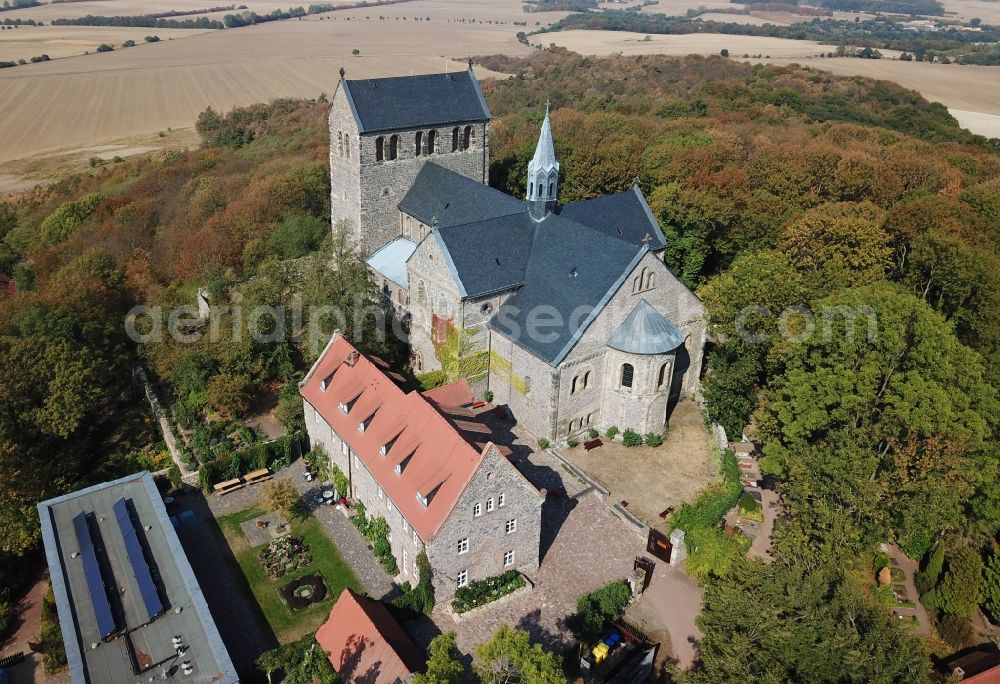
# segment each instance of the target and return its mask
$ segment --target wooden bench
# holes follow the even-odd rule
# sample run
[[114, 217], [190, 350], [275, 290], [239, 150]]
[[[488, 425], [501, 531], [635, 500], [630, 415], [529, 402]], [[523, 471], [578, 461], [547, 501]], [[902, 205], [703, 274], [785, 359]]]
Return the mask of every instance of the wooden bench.
[[263, 468], [247, 473], [244, 477], [244, 482], [249, 485], [272, 478], [272, 476], [268, 468]]
[[241, 488], [245, 486], [245, 482], [238, 478], [233, 479], [218, 483], [213, 486], [213, 491], [221, 495], [224, 495]]
[[592, 439], [594, 440], [585, 441], [583, 445], [585, 450], [589, 451], [595, 448], [602, 446], [603, 444], [602, 440], [598, 438]]

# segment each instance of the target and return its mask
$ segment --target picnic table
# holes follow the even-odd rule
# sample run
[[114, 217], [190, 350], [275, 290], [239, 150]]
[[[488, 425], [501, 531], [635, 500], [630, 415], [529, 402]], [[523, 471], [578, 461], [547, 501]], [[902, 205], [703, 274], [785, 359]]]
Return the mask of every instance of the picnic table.
[[223, 495], [241, 488], [245, 485], [240, 478], [235, 478], [233, 479], [218, 483], [213, 486], [213, 490], [221, 495]]
[[270, 479], [271, 475], [269, 468], [262, 468], [246, 474], [244, 477], [244, 481], [248, 484], [250, 484], [268, 479]]

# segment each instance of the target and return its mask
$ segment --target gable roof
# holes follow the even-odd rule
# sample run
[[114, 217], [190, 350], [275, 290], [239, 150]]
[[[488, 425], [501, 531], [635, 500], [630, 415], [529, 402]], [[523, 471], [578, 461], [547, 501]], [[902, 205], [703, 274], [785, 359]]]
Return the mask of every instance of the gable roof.
[[329, 655], [330, 662], [345, 682], [367, 682], [371, 684], [391, 684], [404, 681], [413, 673], [423, 669], [424, 660], [419, 650], [381, 603], [358, 595], [346, 587], [331, 610], [328, 620], [316, 632], [316, 640]]
[[404, 392], [374, 363], [356, 350], [340, 333], [335, 333], [326, 349], [300, 385], [300, 393], [315, 409], [361, 460], [403, 516], [424, 542], [429, 541], [445, 521], [493, 444], [487, 443], [481, 451], [476, 450], [438, 409], [436, 404], [416, 391]]
[[341, 80], [357, 124], [359, 133], [372, 133], [391, 130], [436, 126], [451, 124], [489, 121], [491, 114], [471, 68], [460, 72], [372, 79]]
[[422, 166], [412, 184], [398, 205], [399, 209], [428, 226], [440, 228], [470, 223], [525, 212], [526, 207], [524, 202], [435, 163], [426, 161]]
[[963, 682], [972, 682], [976, 684], [1000, 684], [1000, 651], [994, 643], [987, 643], [965, 649], [944, 660], [942, 664], [948, 674], [958, 674], [955, 668], [960, 668], [962, 675], [958, 678]]
[[559, 215], [577, 222], [614, 237], [636, 244], [642, 243], [647, 233], [651, 239], [647, 243], [652, 252], [665, 248], [666, 242], [661, 230], [638, 185], [633, 185], [632, 189], [619, 193], [580, 201], [562, 206], [558, 211]]
[[674, 350], [683, 344], [684, 334], [672, 323], [643, 298], [608, 340], [607, 346], [627, 353], [640, 354], [663, 354]]
[[[503, 303], [488, 324], [492, 329], [514, 341], [552, 366], [557, 366], [565, 357], [649, 249], [631, 244], [556, 215], [550, 214], [537, 224], [524, 279], [525, 285]], [[546, 326], [544, 322], [551, 314], [558, 323]]]

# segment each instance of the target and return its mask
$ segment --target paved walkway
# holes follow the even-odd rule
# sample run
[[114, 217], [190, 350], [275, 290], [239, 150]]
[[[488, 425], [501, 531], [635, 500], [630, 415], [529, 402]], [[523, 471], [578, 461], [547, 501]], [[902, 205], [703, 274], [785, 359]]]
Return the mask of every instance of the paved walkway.
[[781, 511], [780, 497], [775, 491], [768, 489], [758, 489], [761, 495], [762, 512], [764, 518], [757, 535], [752, 542], [749, 555], [761, 558], [768, 563], [772, 562], [773, 558], [770, 551], [775, 521]]
[[883, 549], [904, 573], [904, 584], [907, 594], [907, 598], [916, 605], [912, 608], [897, 606], [893, 608], [893, 614], [900, 616], [915, 616], [918, 624], [917, 631], [923, 638], [929, 638], [931, 634], [928, 616], [924, 607], [920, 601], [914, 582], [914, 575], [918, 569], [918, 564], [903, 553], [898, 546], [894, 545], [883, 545]]
[[663, 561], [657, 561], [652, 582], [646, 591], [626, 612], [626, 618], [653, 638], [665, 632], [670, 640], [661, 649], [662, 659], [672, 661], [679, 669], [688, 669], [695, 663], [698, 653], [697, 645], [703, 635], [694, 621], [701, 610], [703, 592], [696, 582], [686, 574], [682, 568], [672, 567]]

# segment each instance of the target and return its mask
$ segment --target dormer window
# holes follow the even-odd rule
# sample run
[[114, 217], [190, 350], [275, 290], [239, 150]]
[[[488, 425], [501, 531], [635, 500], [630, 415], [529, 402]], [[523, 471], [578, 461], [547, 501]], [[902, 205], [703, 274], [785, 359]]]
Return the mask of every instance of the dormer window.
[[392, 448], [397, 441], [402, 432], [398, 433], [392, 438], [387, 442], [381, 446], [380, 450], [381, 456], [386, 456]]
[[370, 425], [374, 418], [377, 412], [377, 408], [365, 419], [359, 423], [359, 432], [364, 433]]
[[412, 452], [408, 456], [398, 463], [395, 466], [394, 470], [397, 475], [401, 475], [408, 465], [413, 456]]
[[349, 414], [357, 402], [364, 390], [361, 390], [352, 398], [346, 402], [342, 402], [338, 405], [344, 414]]
[[429, 500], [428, 497], [424, 496], [417, 492], [416, 495], [417, 500], [419, 501], [424, 508], [427, 508], [429, 504]]

